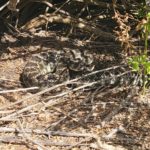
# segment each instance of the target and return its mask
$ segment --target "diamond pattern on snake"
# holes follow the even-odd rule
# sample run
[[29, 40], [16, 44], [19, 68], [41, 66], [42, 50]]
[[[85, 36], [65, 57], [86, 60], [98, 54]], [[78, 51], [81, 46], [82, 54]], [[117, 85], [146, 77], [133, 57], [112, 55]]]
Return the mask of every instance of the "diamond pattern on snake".
[[[25, 67], [21, 76], [23, 82], [26, 87], [38, 86], [41, 90], [41, 88], [50, 87], [68, 80], [76, 78], [88, 73], [93, 72], [95, 67], [94, 63], [94, 59], [92, 55], [87, 51], [75, 50], [65, 49], [61, 51], [52, 50], [47, 52], [42, 52], [38, 54], [34, 54], [28, 61]], [[100, 72], [82, 80], [84, 83], [87, 82], [91, 82], [96, 81], [96, 85], [108, 86], [109, 85], [117, 85], [121, 86], [130, 85], [136, 85], [141, 86], [143, 85], [142, 81], [142, 77], [138, 73], [132, 72], [128, 65], [122, 66], [118, 67], [118, 68], [106, 71]]]
[[23, 72], [21, 76], [23, 82], [26, 87], [28, 87], [37, 86], [41, 88], [48, 87], [61, 83], [70, 79], [76, 78], [79, 75], [81, 75], [91, 71], [94, 69], [93, 59], [92, 55], [85, 52], [78, 50], [74, 50], [66, 49], [62, 51], [59, 51], [53, 50], [46, 52], [42, 52], [38, 54], [34, 54], [28, 61], [24, 68]]

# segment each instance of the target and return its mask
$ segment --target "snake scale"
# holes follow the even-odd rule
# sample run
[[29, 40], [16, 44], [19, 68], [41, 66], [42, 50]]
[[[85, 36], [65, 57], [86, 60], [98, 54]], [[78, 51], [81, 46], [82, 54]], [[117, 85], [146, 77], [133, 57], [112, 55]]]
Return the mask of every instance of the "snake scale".
[[[94, 59], [92, 55], [86, 51], [84, 52], [80, 50], [73, 50], [67, 49], [65, 50], [59, 51], [53, 50], [32, 55], [32, 56], [28, 61], [24, 68], [23, 72], [21, 76], [23, 82], [26, 87], [28, 87], [37, 86], [41, 88], [50, 87], [57, 84], [67, 81], [91, 72], [94, 71], [95, 66], [94, 63]], [[131, 71], [129, 67], [126, 64], [125, 66], [121, 66], [118, 68], [107, 71], [104, 71], [94, 75], [95, 76], [91, 76], [91, 83], [92, 81], [96, 81], [101, 85], [117, 85], [115, 84], [122, 85], [142, 85], [141, 81], [142, 77], [138, 75], [138, 74]], [[90, 80], [90, 78], [87, 79]]]
[[77, 77], [77, 75], [89, 72], [93, 70], [94, 68], [93, 59], [92, 55], [87, 53], [88, 52], [83, 52], [79, 50], [73, 50], [65, 49], [67, 50], [59, 51], [53, 50], [32, 55], [32, 57], [30, 58], [25, 66], [22, 74], [21, 77], [25, 86], [28, 87], [37, 86], [41, 88], [46, 87], [50, 87], [59, 83], [61, 83], [70, 79]]

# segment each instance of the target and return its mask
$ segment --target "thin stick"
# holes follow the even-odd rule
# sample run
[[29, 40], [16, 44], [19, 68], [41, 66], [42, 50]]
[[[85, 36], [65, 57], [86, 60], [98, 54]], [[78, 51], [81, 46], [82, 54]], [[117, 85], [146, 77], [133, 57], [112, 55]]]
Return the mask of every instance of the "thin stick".
[[0, 118], [1, 121], [5, 121], [9, 119], [11, 118], [9, 117], [13, 117], [18, 115], [22, 113], [32, 109], [34, 107], [39, 105], [40, 104], [42, 103], [35, 103], [37, 104], [30, 105], [22, 109], [8, 115], [4, 117]]
[[30, 134], [28, 133], [32, 134], [34, 134], [32, 133], [41, 135], [54, 136], [59, 136], [72, 137], [95, 137], [95, 135], [93, 136], [93, 134], [89, 133], [72, 132], [58, 131], [47, 131], [39, 129], [32, 129], [34, 130], [30, 129], [25, 128], [27, 129], [24, 128], [23, 130], [25, 131], [23, 131], [18, 128], [1, 127], [0, 127], [0, 131], [1, 133], [5, 132], [6, 134], [6, 132], [11, 133], [22, 133], [24, 132]]
[[1, 89], [0, 94], [9, 93], [18, 92], [23, 91], [27, 91], [32, 90], [39, 89], [39, 87], [31, 87], [29, 88], [22, 88], [9, 90], [2, 90]]

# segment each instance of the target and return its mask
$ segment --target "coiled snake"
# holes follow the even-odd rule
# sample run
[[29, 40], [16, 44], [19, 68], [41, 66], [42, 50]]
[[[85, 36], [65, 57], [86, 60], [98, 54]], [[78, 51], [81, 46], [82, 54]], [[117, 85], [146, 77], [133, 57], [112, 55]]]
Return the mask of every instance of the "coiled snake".
[[57, 84], [74, 78], [79, 74], [83, 74], [92, 71], [94, 68], [93, 59], [92, 55], [87, 53], [88, 52], [83, 52], [79, 50], [73, 50], [65, 49], [67, 50], [60, 51], [52, 50], [47, 52], [43, 52], [36, 54], [33, 55], [28, 61], [24, 68], [23, 72], [21, 76], [23, 82], [26, 87], [37, 86], [41, 88], [46, 87], [50, 87]]
[[[33, 55], [28, 61], [24, 68], [23, 72], [21, 76], [23, 82], [26, 87], [38, 86], [40, 88], [50, 87], [68, 80], [81, 76], [94, 70], [95, 66], [94, 64], [94, 60], [93, 56], [86, 51], [84, 52], [79, 50], [75, 50], [65, 49], [66, 50], [59, 51], [53, 50], [36, 54]], [[125, 66], [120, 66], [119, 68], [101, 72], [93, 76], [91, 81], [97, 81], [97, 83], [104, 86], [105, 85], [137, 85], [142, 86], [142, 76], [136, 73], [131, 71], [129, 67], [127, 65]]]

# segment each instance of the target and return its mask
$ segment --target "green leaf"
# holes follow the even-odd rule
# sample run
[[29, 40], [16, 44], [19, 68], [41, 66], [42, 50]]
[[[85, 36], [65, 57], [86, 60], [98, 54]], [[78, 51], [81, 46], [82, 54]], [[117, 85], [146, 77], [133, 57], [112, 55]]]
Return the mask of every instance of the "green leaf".
[[132, 66], [131, 66], [133, 70], [133, 71], [137, 71], [138, 73], [139, 69], [140, 71], [139, 64], [138, 62], [132, 62]]
[[131, 57], [129, 58], [128, 59], [128, 64], [131, 65], [133, 60]]
[[139, 59], [139, 56], [134, 56], [133, 59], [133, 61], [137, 61], [138, 63]]
[[146, 66], [146, 70], [147, 74], [150, 74], [150, 62], [147, 62]]
[[148, 24], [147, 27], [148, 32], [150, 33], [150, 24]]
[[147, 13], [147, 18], [150, 19], [150, 12]]

